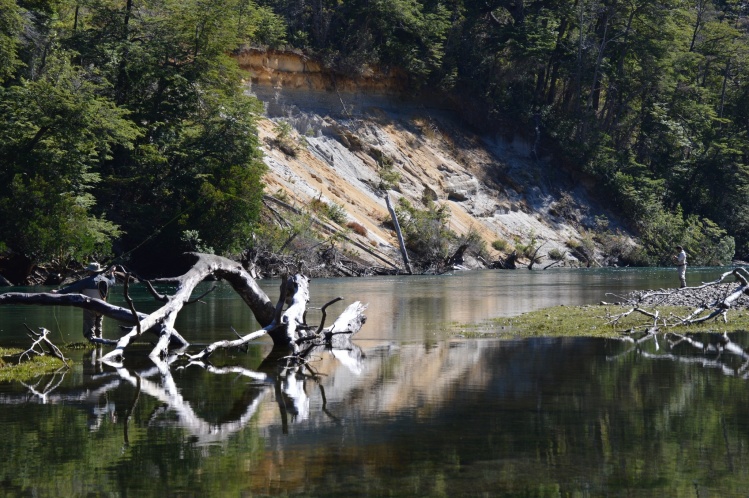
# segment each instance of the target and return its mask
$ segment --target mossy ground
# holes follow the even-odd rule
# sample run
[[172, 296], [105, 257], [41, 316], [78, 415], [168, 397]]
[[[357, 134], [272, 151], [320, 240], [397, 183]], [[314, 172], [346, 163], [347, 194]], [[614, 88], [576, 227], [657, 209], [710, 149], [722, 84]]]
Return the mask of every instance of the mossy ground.
[[[467, 338], [488, 337], [517, 338], [545, 336], [550, 337], [619, 337], [623, 334], [634, 329], [644, 331], [646, 327], [653, 326], [653, 319], [637, 312], [620, 319], [614, 324], [610, 324], [614, 316], [627, 312], [633, 307], [610, 305], [591, 305], [587, 306], [558, 306], [539, 310], [512, 317], [503, 317], [473, 326], [463, 325], [453, 335]], [[677, 317], [686, 317], [692, 312], [692, 308], [671, 306], [658, 307], [661, 330], [679, 332], [732, 332], [749, 330], [749, 310], [729, 310], [727, 324], [721, 319], [695, 325], [670, 327], [679, 321]], [[646, 311], [653, 312], [655, 308], [642, 308]], [[668, 327], [663, 327], [663, 319], [667, 322]]]
[[43, 356], [33, 355], [19, 362], [19, 356], [24, 350], [12, 348], [0, 348], [0, 382], [13, 381], [26, 381], [47, 373], [53, 373], [64, 366], [63, 362], [59, 359], [55, 357], [47, 355]]

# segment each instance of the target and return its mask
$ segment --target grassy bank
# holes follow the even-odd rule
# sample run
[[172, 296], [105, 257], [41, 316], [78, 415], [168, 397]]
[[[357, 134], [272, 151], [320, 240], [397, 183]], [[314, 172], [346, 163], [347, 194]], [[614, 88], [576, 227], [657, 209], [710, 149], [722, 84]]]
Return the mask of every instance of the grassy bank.
[[[615, 323], [610, 323], [615, 316], [630, 311], [632, 307], [611, 305], [589, 305], [587, 306], [558, 306], [539, 310], [512, 317], [501, 317], [476, 326], [463, 326], [454, 335], [467, 338], [488, 337], [516, 338], [535, 337], [618, 337], [634, 329], [642, 331], [653, 324], [653, 319], [636, 312], [622, 318]], [[677, 317], [686, 317], [694, 308], [671, 306], [662, 306], [658, 308], [660, 315], [659, 325], [662, 331], [671, 331], [680, 333], [715, 332], [732, 332], [749, 330], [749, 310], [729, 310], [727, 324], [722, 319], [696, 325], [671, 327], [679, 321]], [[649, 312], [653, 312], [655, 308], [643, 308]], [[669, 326], [663, 328], [663, 319]]]
[[11, 381], [26, 381], [47, 373], [53, 373], [64, 366], [63, 362], [59, 359], [52, 356], [41, 356], [33, 355], [28, 359], [24, 357], [23, 361], [19, 362], [19, 357], [24, 351], [20, 349], [10, 348], [0, 348], [0, 382]]

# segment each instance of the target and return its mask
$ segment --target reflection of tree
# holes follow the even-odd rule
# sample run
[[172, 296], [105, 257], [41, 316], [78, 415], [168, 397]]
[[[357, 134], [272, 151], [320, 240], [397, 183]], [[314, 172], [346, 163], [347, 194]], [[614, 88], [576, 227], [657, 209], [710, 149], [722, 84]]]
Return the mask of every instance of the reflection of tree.
[[[708, 368], [714, 368], [729, 376], [736, 376], [749, 380], [749, 352], [742, 346], [732, 341], [727, 333], [681, 334], [669, 332], [661, 337], [655, 334], [647, 334], [636, 340], [629, 338], [625, 339], [635, 343], [635, 346], [609, 359], [615, 359], [635, 352], [647, 359], [662, 360], [668, 360], [688, 364], [696, 364]], [[653, 342], [655, 352], [649, 352], [641, 347], [648, 342]], [[741, 362], [738, 368], [734, 365], [737, 359]], [[661, 352], [663, 342], [665, 346]]]
[[[115, 411], [123, 411], [124, 444], [129, 444], [128, 422], [138, 400], [145, 395], [159, 402], [160, 408], [150, 416], [148, 425], [152, 427], [174, 427], [186, 430], [196, 444], [209, 444], [224, 440], [244, 429], [269, 397], [275, 397], [283, 428], [288, 431], [288, 424], [307, 420], [310, 415], [310, 399], [308, 393], [310, 389], [319, 388], [324, 398], [324, 389], [320, 382], [320, 376], [307, 361], [325, 355], [340, 360], [347, 369], [360, 372], [363, 355], [359, 347], [349, 342], [347, 349], [333, 349], [322, 346], [306, 349], [303, 356], [290, 355], [287, 348], [274, 347], [256, 370], [237, 365], [216, 366], [206, 361], [194, 360], [181, 364], [179, 356], [173, 355], [166, 359], [151, 358], [152, 364], [144, 369], [129, 368], [119, 363], [103, 363], [106, 372], [93, 372], [89, 379], [96, 386], [87, 385], [77, 392], [57, 392], [65, 376], [65, 370], [46, 377], [32, 384], [24, 384], [32, 398], [43, 404], [66, 403], [74, 402], [88, 407], [91, 417], [89, 428], [94, 431], [99, 428], [104, 418], [116, 419]], [[208, 422], [184, 396], [173, 376], [173, 370], [178, 372], [189, 368], [200, 368], [213, 375], [228, 375], [250, 379], [248, 393], [236, 401], [230, 416], [220, 422]], [[129, 384], [135, 388], [135, 394], [128, 407], [117, 407], [108, 394]], [[29, 400], [29, 395], [15, 396], [1, 395], [0, 404], [20, 404]], [[335, 420], [324, 402], [322, 411]], [[92, 364], [102, 366], [95, 356], [91, 360]]]

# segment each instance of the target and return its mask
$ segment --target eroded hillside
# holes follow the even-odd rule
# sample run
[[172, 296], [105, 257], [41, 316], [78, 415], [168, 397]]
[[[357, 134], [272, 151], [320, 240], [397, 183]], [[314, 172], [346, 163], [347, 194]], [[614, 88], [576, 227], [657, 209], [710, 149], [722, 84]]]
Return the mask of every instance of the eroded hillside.
[[[397, 97], [398, 77], [363, 77], [356, 81], [334, 81], [316, 66], [293, 54], [252, 53], [240, 57], [240, 64], [248, 72], [247, 89], [265, 104], [266, 119], [260, 121], [259, 130], [269, 171], [266, 179], [268, 195], [283, 197], [298, 207], [305, 207], [314, 199], [343, 206], [348, 219], [366, 227], [366, 234], [349, 233], [351, 238], [397, 265], [399, 261], [395, 234], [382, 223], [389, 218], [381, 192], [383, 164], [399, 174], [399, 181], [390, 194], [393, 201], [402, 196], [419, 207], [427, 198], [448, 206], [451, 213], [450, 228], [460, 235], [474, 229], [486, 241], [490, 259], [504, 256], [490, 247], [493, 240], [508, 241], [508, 249], [535, 238], [543, 246], [539, 254], [549, 263], [548, 253], [553, 250], [566, 254], [567, 264], [582, 263], [569, 249], [570, 241], [581, 241], [596, 216], [604, 214], [589, 198], [581, 182], [577, 182], [549, 157], [536, 158], [532, 145], [518, 137], [482, 136], [472, 133], [451, 111]], [[293, 144], [294, 152], [279, 146], [279, 134]], [[373, 255], [357, 250], [363, 258], [373, 260]]]

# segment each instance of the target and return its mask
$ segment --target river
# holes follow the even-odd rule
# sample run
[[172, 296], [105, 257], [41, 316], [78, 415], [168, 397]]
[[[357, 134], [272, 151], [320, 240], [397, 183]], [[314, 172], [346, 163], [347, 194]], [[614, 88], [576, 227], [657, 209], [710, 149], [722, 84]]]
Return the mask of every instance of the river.
[[[367, 322], [348, 351], [318, 351], [306, 367], [280, 371], [269, 341], [261, 340], [247, 349], [214, 356], [209, 366], [155, 364], [146, 358], [149, 347], [129, 351], [123, 366], [116, 368], [96, 361], [96, 352], [65, 350], [75, 361], [72, 369], [25, 384], [0, 383], [0, 496], [524, 496], [744, 496], [749, 485], [749, 394], [744, 359], [738, 355], [710, 353], [686, 344], [650, 341], [637, 347], [623, 341], [579, 338], [509, 340], [460, 338], [460, 328], [544, 307], [613, 301], [630, 290], [670, 287], [677, 281], [673, 268], [468, 272], [442, 276], [312, 280], [310, 306], [319, 306], [339, 295], [345, 300], [328, 310], [331, 315], [356, 299], [368, 304]], [[205, 300], [184, 310], [175, 326], [190, 342], [198, 345], [257, 329], [253, 317], [229, 287], [221, 284]], [[80, 310], [9, 306], [0, 307], [1, 346], [24, 344], [23, 323], [50, 328], [58, 344], [80, 341]], [[689, 269], [689, 285], [715, 279], [725, 268]], [[133, 293], [138, 309], [156, 307], [142, 290]], [[261, 285], [274, 300], [278, 281], [264, 281]], [[733, 334], [734, 345], [749, 345], [749, 335]], [[105, 336], [118, 334], [116, 324], [106, 321]], [[308, 322], [320, 319], [310, 312]]]

